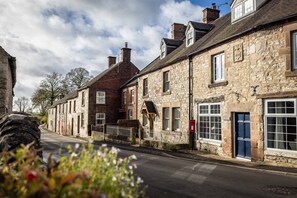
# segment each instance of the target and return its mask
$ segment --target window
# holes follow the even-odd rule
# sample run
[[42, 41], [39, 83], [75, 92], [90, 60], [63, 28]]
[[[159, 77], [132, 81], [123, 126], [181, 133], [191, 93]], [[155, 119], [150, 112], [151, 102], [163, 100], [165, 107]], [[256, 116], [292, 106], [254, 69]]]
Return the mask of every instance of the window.
[[297, 121], [296, 104], [296, 99], [286, 99], [284, 100], [267, 100], [265, 103], [265, 120], [266, 140], [267, 148], [273, 149], [288, 150], [292, 150], [297, 151], [297, 124], [296, 119]]
[[85, 92], [82, 92], [82, 106], [86, 105], [85, 104]]
[[163, 73], [163, 92], [168, 92], [170, 89], [170, 84], [169, 75], [169, 71], [167, 71]]
[[236, 6], [234, 10], [234, 19], [238, 19], [238, 18], [242, 17], [243, 13], [242, 12], [242, 4], [241, 4], [237, 6]]
[[147, 79], [143, 79], [143, 96], [147, 96], [148, 94], [148, 79], [146, 78]]
[[84, 127], [84, 113], [81, 113], [81, 127]]
[[224, 53], [223, 53], [213, 56], [212, 65], [213, 63], [212, 69], [213, 67], [213, 82], [217, 82], [225, 80], [224, 79]]
[[130, 103], [133, 104], [134, 104], [134, 90], [131, 90], [130, 93]]
[[96, 94], [96, 104], [105, 104], [105, 92], [101, 91], [97, 91]]
[[161, 48], [161, 52], [160, 57], [161, 59], [165, 57], [166, 55], [166, 45], [164, 41], [162, 41]]
[[71, 113], [71, 103], [73, 102], [69, 101], [69, 113]]
[[103, 127], [105, 123], [105, 113], [96, 113], [96, 123], [95, 121], [96, 125], [97, 126], [102, 126]]
[[250, 12], [253, 11], [253, 0], [248, 0], [244, 3], [245, 9], [245, 14]]
[[167, 107], [165, 108], [163, 108], [163, 130], [169, 130], [169, 125], [170, 119], [169, 108]]
[[186, 36], [186, 42], [187, 46], [189, 46], [193, 44], [194, 42], [194, 35], [193, 30], [192, 30], [188, 31], [188, 32]]
[[62, 104], [62, 112], [64, 115], [64, 104]]
[[148, 120], [146, 115], [143, 115], [143, 126], [146, 126], [148, 124]]
[[76, 100], [75, 99], [73, 103], [74, 103], [73, 111], [76, 112]]
[[292, 60], [293, 66], [293, 70], [297, 70], [297, 32], [294, 32], [292, 35], [292, 47], [293, 53], [292, 51], [292, 56], [293, 62]]
[[173, 117], [172, 115], [173, 119], [173, 131], [179, 131], [180, 129], [180, 108], [174, 108], [172, 109]]
[[200, 104], [198, 109], [199, 115], [199, 124], [199, 137], [202, 138], [216, 140], [221, 140], [221, 105], [219, 104]]
[[133, 109], [128, 109], [128, 119], [131, 120], [133, 119]]
[[123, 105], [125, 106], [127, 104], [127, 100], [126, 91], [124, 91], [123, 94]]

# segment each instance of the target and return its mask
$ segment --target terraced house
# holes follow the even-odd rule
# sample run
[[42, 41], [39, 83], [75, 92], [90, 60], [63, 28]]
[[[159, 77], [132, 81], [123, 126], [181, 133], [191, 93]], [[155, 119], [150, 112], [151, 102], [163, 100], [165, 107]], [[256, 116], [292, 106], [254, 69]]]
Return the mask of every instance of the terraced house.
[[171, 40], [162, 39], [160, 47], [160, 57], [157, 58], [140, 72], [138, 82], [139, 91], [138, 98], [139, 120], [142, 121], [145, 133], [145, 138], [163, 142], [184, 143], [189, 141], [189, 121], [194, 119], [196, 123], [195, 131], [196, 137], [196, 147], [200, 150], [204, 150], [231, 157], [242, 158], [255, 161], [260, 160], [271, 160], [297, 162], [297, 103], [297, 76], [296, 72], [297, 52], [297, 2], [293, 0], [236, 0], [231, 3], [231, 13], [220, 17], [215, 5], [203, 11], [203, 23], [194, 22], [190, 21], [184, 29], [180, 23], [180, 31], [185, 30], [184, 37], [177, 39], [173, 36]]
[[55, 102], [53, 106], [49, 109], [48, 114], [49, 115], [48, 122], [49, 129], [64, 135], [73, 135], [83, 137], [91, 136], [91, 128], [96, 127], [102, 130], [105, 123], [116, 123], [120, 116], [119, 111], [121, 107], [121, 92], [120, 87], [135, 75], [139, 70], [131, 61], [131, 50], [126, 42], [121, 51], [121, 60], [116, 64], [116, 57], [108, 57], [108, 68], [104, 71], [95, 77], [78, 90], [67, 95], [63, 98]]
[[16, 59], [9, 54], [0, 46], [0, 115], [7, 113], [11, 113], [12, 112], [13, 100], [14, 92], [13, 94], [13, 89], [15, 85], [16, 81]]

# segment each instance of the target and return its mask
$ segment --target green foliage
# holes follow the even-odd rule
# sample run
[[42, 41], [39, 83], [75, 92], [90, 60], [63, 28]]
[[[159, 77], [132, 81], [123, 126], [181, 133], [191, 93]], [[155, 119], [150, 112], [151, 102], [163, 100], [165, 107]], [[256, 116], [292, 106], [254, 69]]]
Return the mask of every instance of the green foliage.
[[47, 166], [43, 165], [41, 159], [36, 155], [36, 151], [30, 150], [30, 145], [22, 148], [14, 152], [1, 152], [0, 177], [0, 197], [137, 197], [145, 195], [140, 188], [142, 181], [138, 176], [137, 180], [134, 175], [134, 170], [137, 166], [130, 163], [136, 156], [131, 156], [125, 159], [117, 158], [118, 148], [107, 149], [106, 147], [101, 147], [97, 150], [94, 150], [93, 145], [89, 144], [79, 148], [78, 144], [75, 148], [68, 147], [69, 152], [69, 156], [65, 156], [61, 158], [56, 162], [52, 160], [51, 155], [49, 157]]

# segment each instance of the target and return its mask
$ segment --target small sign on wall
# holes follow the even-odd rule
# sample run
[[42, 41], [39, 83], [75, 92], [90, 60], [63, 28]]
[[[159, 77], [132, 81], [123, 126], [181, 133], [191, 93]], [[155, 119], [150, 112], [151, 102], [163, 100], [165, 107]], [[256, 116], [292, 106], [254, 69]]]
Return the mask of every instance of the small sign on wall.
[[233, 46], [233, 60], [234, 62], [238, 62], [243, 60], [243, 46], [242, 44], [238, 44], [238, 45]]

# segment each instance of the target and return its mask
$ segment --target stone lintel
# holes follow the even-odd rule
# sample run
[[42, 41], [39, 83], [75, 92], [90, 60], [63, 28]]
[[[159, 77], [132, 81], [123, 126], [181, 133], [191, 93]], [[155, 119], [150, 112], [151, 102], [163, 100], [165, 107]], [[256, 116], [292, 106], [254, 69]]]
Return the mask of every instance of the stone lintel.
[[260, 94], [256, 96], [257, 99], [261, 99], [276, 98], [284, 98], [297, 97], [297, 91], [290, 91], [286, 92], [280, 92], [272, 93], [264, 94]]
[[221, 102], [225, 100], [224, 95], [220, 95], [222, 96], [214, 97], [207, 98], [201, 99], [195, 99], [195, 103], [210, 103]]

